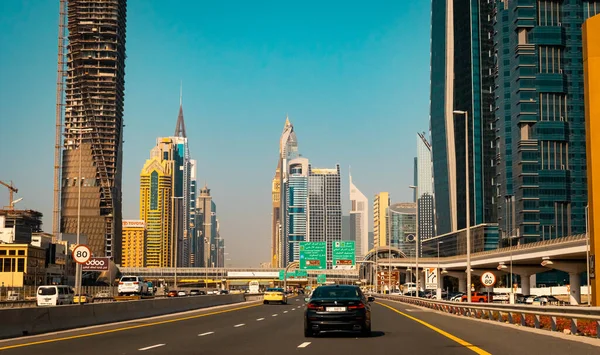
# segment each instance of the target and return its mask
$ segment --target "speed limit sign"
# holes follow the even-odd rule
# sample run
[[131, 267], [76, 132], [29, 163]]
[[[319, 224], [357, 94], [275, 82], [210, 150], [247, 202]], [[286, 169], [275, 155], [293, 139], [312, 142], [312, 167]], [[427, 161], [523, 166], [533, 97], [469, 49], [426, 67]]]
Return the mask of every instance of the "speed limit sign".
[[80, 264], [84, 264], [88, 262], [90, 260], [91, 256], [91, 252], [88, 246], [84, 245], [78, 245], [73, 249], [72, 256], [73, 258], [76, 263]]
[[486, 272], [482, 274], [481, 278], [481, 282], [484, 286], [488, 287], [492, 287], [495, 285], [496, 281], [496, 276], [491, 272]]

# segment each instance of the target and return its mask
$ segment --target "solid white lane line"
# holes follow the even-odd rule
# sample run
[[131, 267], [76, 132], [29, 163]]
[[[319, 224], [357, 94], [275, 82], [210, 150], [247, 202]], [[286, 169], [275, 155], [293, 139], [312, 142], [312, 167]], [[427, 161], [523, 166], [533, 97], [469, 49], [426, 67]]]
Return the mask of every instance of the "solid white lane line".
[[210, 331], [212, 332], [207, 332], [197, 335], [200, 336], [204, 336], [212, 334], [214, 334], [214, 332]]
[[156, 345], [150, 346], [143, 348], [138, 349], [139, 351], [143, 351], [159, 347], [165, 346], [167, 344], [158, 344]]
[[304, 348], [311, 344], [311, 342], [305, 342], [301, 344], [297, 347], [300, 348]]
[[256, 321], [261, 321], [265, 319], [266, 318], [260, 318], [256, 319]]
[[279, 314], [273, 314], [272, 316], [274, 317], [278, 315]]
[[233, 327], [240, 327], [246, 325], [242, 323], [243, 324], [238, 324]]

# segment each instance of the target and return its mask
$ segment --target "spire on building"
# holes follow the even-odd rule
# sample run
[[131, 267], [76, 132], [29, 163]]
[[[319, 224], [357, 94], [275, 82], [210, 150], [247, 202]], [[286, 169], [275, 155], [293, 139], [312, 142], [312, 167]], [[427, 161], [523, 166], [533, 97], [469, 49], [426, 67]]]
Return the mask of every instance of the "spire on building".
[[187, 138], [186, 133], [184, 119], [182, 104], [182, 84], [180, 87], [180, 105], [179, 110], [176, 127], [175, 134], [176, 137], [180, 137]]

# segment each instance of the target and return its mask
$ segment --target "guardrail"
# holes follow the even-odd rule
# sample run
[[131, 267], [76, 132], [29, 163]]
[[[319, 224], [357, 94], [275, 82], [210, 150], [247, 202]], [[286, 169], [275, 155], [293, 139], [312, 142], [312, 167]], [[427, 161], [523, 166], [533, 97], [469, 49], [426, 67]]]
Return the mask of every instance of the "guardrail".
[[142, 319], [155, 316], [194, 310], [210, 307], [244, 302], [246, 299], [244, 294], [234, 294], [232, 295], [212, 295], [193, 297], [180, 297], [149, 299], [127, 302], [119, 302], [95, 303], [84, 305], [69, 305], [49, 307], [12, 308], [0, 310], [0, 339], [64, 330], [136, 319]]
[[600, 339], [600, 307], [544, 306], [518, 305], [507, 305], [488, 303], [472, 303], [432, 300], [415, 297], [378, 294], [377, 298], [392, 300], [432, 309], [440, 312], [480, 319], [486, 319], [491, 321], [504, 322], [541, 329], [547, 329], [551, 331], [559, 331], [567, 328], [571, 334], [580, 334], [588, 336], [594, 336]]

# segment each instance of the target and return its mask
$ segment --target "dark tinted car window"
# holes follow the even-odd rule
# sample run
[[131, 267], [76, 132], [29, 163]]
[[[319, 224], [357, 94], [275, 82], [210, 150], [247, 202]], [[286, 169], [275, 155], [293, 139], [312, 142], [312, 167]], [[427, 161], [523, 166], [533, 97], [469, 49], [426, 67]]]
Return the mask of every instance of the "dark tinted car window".
[[48, 287], [50, 288], [41, 288], [38, 290], [38, 294], [41, 295], [55, 295], [56, 293], [56, 288], [52, 287]]
[[361, 298], [360, 292], [358, 288], [342, 287], [319, 287], [314, 291], [313, 298]]

